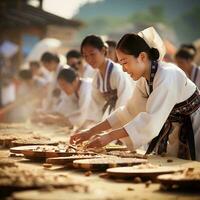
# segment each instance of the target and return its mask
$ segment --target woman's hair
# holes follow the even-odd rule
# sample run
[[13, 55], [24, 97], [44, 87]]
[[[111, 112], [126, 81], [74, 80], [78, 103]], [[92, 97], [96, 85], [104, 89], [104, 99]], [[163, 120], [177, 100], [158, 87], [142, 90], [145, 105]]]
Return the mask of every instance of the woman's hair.
[[196, 54], [196, 49], [193, 45], [193, 47], [189, 45], [182, 45], [180, 49], [176, 52], [175, 57], [175, 58], [179, 58], [187, 60], [193, 60]]
[[34, 67], [38, 69], [40, 68], [40, 63], [37, 61], [30, 61], [29, 66], [31, 67], [29, 68], [34, 68]]
[[117, 42], [113, 40], [107, 40], [106, 42], [110, 48], [111, 47], [116, 48], [117, 44]]
[[48, 52], [46, 52], [42, 54], [41, 61], [44, 62], [49, 62], [53, 61], [57, 63], [59, 63], [60, 62], [59, 57], [55, 54]]
[[59, 73], [57, 78], [58, 80], [60, 79], [64, 80], [68, 83], [72, 83], [78, 76], [74, 69], [72, 68], [65, 68], [61, 69]]
[[80, 59], [82, 57], [80, 52], [76, 50], [71, 50], [67, 52], [66, 56], [67, 60], [71, 58], [75, 58]]
[[102, 48], [107, 47], [107, 43], [106, 45], [103, 40], [102, 41], [101, 37], [94, 35], [90, 35], [86, 37], [85, 37], [81, 44], [81, 52], [82, 54], [83, 47], [87, 45], [91, 46], [98, 49], [98, 50], [102, 50]]
[[23, 80], [31, 80], [32, 78], [32, 73], [30, 69], [22, 69], [24, 70], [20, 70], [19, 73], [19, 77]]
[[118, 49], [124, 53], [130, 55], [132, 55], [137, 58], [141, 52], [146, 52], [148, 55], [150, 60], [158, 60], [159, 56], [159, 51], [155, 48], [150, 48], [143, 38], [142, 39], [139, 35], [131, 33], [127, 33], [129, 34], [125, 34], [119, 41], [117, 45], [116, 49]]

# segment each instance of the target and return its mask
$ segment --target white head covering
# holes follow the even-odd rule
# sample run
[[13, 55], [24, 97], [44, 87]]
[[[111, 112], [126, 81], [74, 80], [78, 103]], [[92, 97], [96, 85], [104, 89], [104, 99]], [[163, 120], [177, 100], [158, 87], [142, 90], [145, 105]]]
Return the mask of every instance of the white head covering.
[[150, 48], [156, 48], [159, 52], [160, 55], [158, 60], [162, 60], [166, 52], [166, 49], [164, 43], [157, 32], [156, 31], [153, 27], [148, 27], [150, 28], [145, 29], [137, 34], [139, 35], [139, 36], [143, 38]]

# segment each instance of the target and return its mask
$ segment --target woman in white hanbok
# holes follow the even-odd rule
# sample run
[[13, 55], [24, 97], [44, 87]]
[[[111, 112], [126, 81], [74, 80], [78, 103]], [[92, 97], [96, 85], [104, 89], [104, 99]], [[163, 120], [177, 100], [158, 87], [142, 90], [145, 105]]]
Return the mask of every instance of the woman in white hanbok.
[[82, 42], [81, 47], [81, 52], [86, 61], [92, 68], [96, 70], [93, 80], [93, 89], [92, 94], [91, 113], [90, 111], [91, 118], [98, 120], [96, 121], [101, 121], [103, 117], [107, 116], [113, 111], [117, 108], [126, 104], [126, 102], [131, 96], [133, 89], [133, 84], [127, 74], [122, 72], [122, 68], [119, 64], [114, 62], [106, 57], [107, 53], [107, 49], [102, 39], [99, 36], [91, 35], [85, 38]]
[[[71, 142], [79, 143], [92, 138], [87, 146], [89, 148], [96, 148], [104, 146], [116, 139], [122, 139], [132, 151], [145, 144], [149, 144], [147, 154], [154, 152], [157, 154], [165, 154], [185, 159], [200, 160], [200, 96], [199, 91], [193, 82], [189, 79], [183, 71], [173, 64], [160, 61], [163, 57], [165, 50], [161, 39], [154, 29], [151, 27], [137, 34], [127, 34], [122, 37], [117, 46], [117, 56], [125, 71], [130, 74], [134, 80], [138, 80], [132, 97], [124, 107], [120, 107], [115, 111], [105, 120], [97, 125], [86, 131], [73, 134], [70, 139]], [[113, 129], [105, 134], [97, 135], [102, 132], [102, 131]], [[90, 138], [95, 135], [97, 137]]]

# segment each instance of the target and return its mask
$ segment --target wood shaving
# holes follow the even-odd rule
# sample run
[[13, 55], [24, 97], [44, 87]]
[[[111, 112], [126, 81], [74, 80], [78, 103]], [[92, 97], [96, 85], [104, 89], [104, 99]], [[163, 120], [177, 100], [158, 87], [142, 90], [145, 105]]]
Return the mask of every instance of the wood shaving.
[[142, 179], [139, 177], [135, 177], [133, 180], [134, 183], [142, 183]]
[[86, 171], [88, 172], [84, 172], [86, 173], [83, 175], [88, 176], [92, 175], [92, 172], [90, 171]]

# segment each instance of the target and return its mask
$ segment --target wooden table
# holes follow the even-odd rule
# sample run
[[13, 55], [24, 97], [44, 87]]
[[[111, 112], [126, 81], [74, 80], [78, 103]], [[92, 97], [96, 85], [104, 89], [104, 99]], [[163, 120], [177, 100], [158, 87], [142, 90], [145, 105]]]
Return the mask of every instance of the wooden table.
[[[85, 176], [85, 172], [73, 169], [69, 169], [57, 166], [49, 169], [45, 169], [42, 165], [42, 163], [34, 163], [20, 157], [9, 157], [9, 151], [4, 149], [0, 149], [0, 159], [4, 157], [8, 157], [10, 159], [18, 161], [19, 167], [26, 169], [31, 169], [35, 168], [44, 170], [48, 170], [49, 173], [54, 173], [65, 174], [73, 178], [79, 182], [88, 185], [92, 190], [98, 189], [109, 194], [113, 196], [113, 199], [118, 199], [125, 200], [129, 199], [131, 200], [148, 199], [159, 200], [163, 199], [170, 200], [176, 199], [182, 200], [195, 199], [200, 199], [200, 193], [196, 193], [172, 192], [164, 192], [159, 190], [160, 184], [151, 184], [147, 187], [144, 183], [142, 184], [136, 184], [131, 181], [124, 181], [119, 179], [117, 180], [107, 179], [99, 177], [99, 173], [93, 173], [89, 176]], [[189, 161], [173, 158], [173, 162], [169, 162], [166, 160], [170, 159], [166, 157], [150, 156], [149, 155], [148, 159], [150, 163], [155, 164], [160, 164], [166, 166], [174, 166], [181, 165], [187, 167], [195, 167], [200, 169], [200, 162]], [[54, 132], [55, 129], [51, 127], [46, 127], [41, 131], [41, 128], [36, 127], [35, 130], [37, 130], [44, 133], [45, 136], [55, 137], [56, 138], [62, 140], [68, 139], [68, 135], [63, 132]], [[67, 191], [62, 191], [60, 194], [58, 190], [57, 199], [63, 199], [64, 193], [67, 198]], [[51, 135], [47, 135], [51, 133]]]

